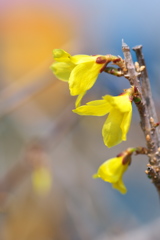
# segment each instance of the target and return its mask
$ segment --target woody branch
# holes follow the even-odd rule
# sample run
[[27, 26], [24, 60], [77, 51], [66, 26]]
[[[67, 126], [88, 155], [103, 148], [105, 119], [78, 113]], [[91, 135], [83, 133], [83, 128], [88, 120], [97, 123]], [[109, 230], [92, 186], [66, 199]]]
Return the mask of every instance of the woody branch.
[[128, 79], [131, 85], [135, 87], [137, 94], [136, 92], [137, 98], [141, 100], [137, 102], [135, 97], [134, 101], [137, 107], [140, 116], [141, 122], [141, 127], [144, 133], [146, 141], [148, 152], [147, 154], [149, 158], [149, 164], [147, 164], [147, 168], [146, 173], [152, 180], [159, 193], [160, 193], [160, 134], [158, 125], [157, 120], [157, 116], [154, 102], [152, 98], [152, 95], [149, 81], [144, 59], [142, 52], [142, 46], [137, 46], [133, 48], [136, 54], [138, 61], [140, 67], [145, 66], [144, 71], [140, 73], [136, 71], [136, 68], [133, 62], [129, 47], [122, 41], [122, 49], [124, 56], [125, 61], [127, 70], [127, 73], [123, 76]]

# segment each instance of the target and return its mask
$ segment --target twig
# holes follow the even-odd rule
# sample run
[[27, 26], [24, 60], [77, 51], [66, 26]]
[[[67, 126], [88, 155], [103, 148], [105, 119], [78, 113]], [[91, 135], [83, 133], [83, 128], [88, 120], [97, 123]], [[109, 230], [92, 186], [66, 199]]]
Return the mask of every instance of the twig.
[[[142, 88], [142, 92], [143, 96], [145, 99], [145, 104], [147, 105], [149, 116], [150, 116], [152, 120], [151, 121], [155, 123], [159, 122], [158, 121], [157, 115], [154, 103], [152, 96], [151, 88], [150, 86], [150, 82], [148, 76], [147, 70], [144, 57], [142, 51], [142, 45], [137, 45], [139, 46], [136, 46], [132, 49], [135, 51], [138, 62], [140, 66], [145, 66], [144, 72], [143, 70], [141, 74], [139, 77], [141, 84]], [[157, 147], [160, 145], [160, 134], [158, 132], [159, 128], [156, 128], [155, 131], [155, 136], [157, 139], [158, 146]]]
[[[155, 119], [157, 122], [157, 117], [153, 100], [152, 101], [152, 96], [148, 77], [147, 70], [145, 70], [145, 72], [141, 74], [141, 77], [137, 72], [134, 64], [133, 63], [132, 57], [128, 45], [123, 42], [122, 43], [122, 50], [124, 54], [124, 58], [126, 63], [127, 73], [125, 76], [129, 81], [132, 86], [134, 86], [137, 92], [137, 97], [141, 100], [137, 103], [136, 98], [134, 101], [137, 107], [140, 116], [141, 122], [141, 127], [145, 135], [146, 142], [148, 150], [149, 163], [147, 166], [146, 174], [147, 174], [149, 178], [151, 178], [159, 193], [160, 195], [160, 152], [159, 143], [160, 135], [156, 129], [157, 125], [156, 126]], [[141, 50], [141, 45], [140, 47], [136, 47], [135, 46], [134, 51], [136, 51], [137, 56], [140, 66], [145, 65], [144, 59]], [[142, 82], [143, 81], [142, 85], [141, 85], [139, 80], [140, 78]]]
[[[141, 126], [143, 131], [144, 131], [146, 139], [148, 135], [149, 135], [151, 126], [150, 125], [149, 116], [147, 107], [145, 103], [145, 100], [142, 94], [141, 86], [139, 81], [137, 72], [136, 71], [135, 66], [133, 63], [132, 57], [130, 51], [130, 47], [129, 49], [128, 45], [123, 42], [122, 43], [122, 49], [124, 56], [125, 61], [128, 72], [127, 73], [124, 77], [126, 77], [129, 81], [131, 85], [135, 87], [137, 92], [137, 97], [141, 100], [138, 102], [135, 101], [135, 103], [139, 112], [141, 120]], [[152, 143], [151, 145], [150, 141], [147, 141], [147, 146], [150, 150]]]

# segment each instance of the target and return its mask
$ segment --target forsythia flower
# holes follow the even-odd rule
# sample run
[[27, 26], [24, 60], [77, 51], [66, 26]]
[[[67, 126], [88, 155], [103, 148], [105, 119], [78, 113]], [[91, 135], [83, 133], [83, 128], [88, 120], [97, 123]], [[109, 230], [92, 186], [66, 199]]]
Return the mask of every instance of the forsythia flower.
[[126, 91], [119, 96], [114, 97], [109, 95], [104, 96], [102, 100], [97, 100], [89, 102], [85, 105], [79, 107], [72, 111], [80, 115], [84, 115], [101, 116], [105, 115], [109, 113], [108, 117], [103, 126], [102, 130], [102, 134], [104, 142], [104, 144], [108, 147], [112, 147], [118, 144], [122, 141], [126, 141], [126, 136], [128, 132], [130, 125], [132, 113], [132, 104], [131, 104], [133, 97], [132, 97], [134, 89], [132, 88], [126, 90], [124, 90]]
[[98, 171], [94, 176], [93, 174], [93, 178], [99, 178], [112, 184], [112, 187], [116, 189], [122, 193], [123, 194], [125, 194], [127, 191], [122, 179], [123, 175], [128, 168], [129, 165], [131, 161], [131, 155], [136, 149], [133, 148], [133, 149], [130, 148], [125, 151], [117, 156], [117, 157], [110, 159], [106, 161], [99, 167]]
[[123, 165], [122, 163], [123, 157], [121, 156], [122, 157], [118, 157], [110, 159], [104, 162], [99, 168], [97, 174], [93, 175], [93, 178], [100, 178], [103, 180], [108, 182], [112, 184], [112, 187], [118, 190], [122, 193], [124, 194], [128, 191], [127, 190], [123, 182], [122, 177], [124, 173], [127, 169], [128, 168], [128, 164]]
[[32, 183], [35, 191], [40, 194], [44, 194], [49, 192], [52, 186], [52, 179], [51, 174], [47, 168], [43, 167], [39, 167], [35, 169], [32, 174]]
[[85, 95], [86, 91], [90, 89], [94, 84], [99, 74], [103, 71], [105, 67], [108, 62], [106, 56], [96, 55], [97, 56], [79, 55], [71, 56], [70, 54], [61, 49], [54, 49], [53, 52], [55, 63], [52, 64], [51, 68], [55, 76], [59, 79], [63, 81], [67, 81], [69, 84], [70, 94], [74, 96], [79, 94], [79, 96], [76, 102], [76, 106], [79, 106], [82, 98]]

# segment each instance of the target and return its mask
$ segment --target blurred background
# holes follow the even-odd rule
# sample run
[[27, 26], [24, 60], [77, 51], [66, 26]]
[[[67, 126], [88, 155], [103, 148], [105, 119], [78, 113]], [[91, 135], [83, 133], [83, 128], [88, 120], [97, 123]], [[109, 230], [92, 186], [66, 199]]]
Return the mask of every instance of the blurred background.
[[[142, 156], [134, 157], [131, 166], [124, 176], [124, 181], [128, 189], [127, 195], [122, 195], [111, 187], [109, 183], [92, 179], [92, 175], [96, 172], [100, 164], [119, 153], [128, 147], [144, 146], [144, 137], [139, 125], [139, 117], [135, 108], [131, 126], [127, 141], [111, 149], [105, 147], [102, 140], [101, 131], [105, 118], [76, 116], [73, 112], [75, 98], [70, 96], [67, 84], [56, 79], [49, 68], [53, 61], [51, 52], [55, 48], [62, 48], [72, 54], [110, 54], [122, 56], [121, 45], [122, 38], [131, 48], [137, 45], [142, 44], [157, 110], [159, 112], [160, 61], [159, 57], [160, 41], [159, 25], [160, 19], [159, 11], [160, 5], [159, 0], [149, 1], [85, 0], [78, 1], [72, 0], [4, 0], [0, 0], [0, 29], [1, 33], [0, 44], [0, 184], [0, 240], [88, 240], [129, 239], [135, 238], [140, 240], [159, 239], [160, 209], [158, 193], [144, 173], [148, 159]], [[102, 73], [95, 85], [84, 98], [84, 102], [92, 99], [97, 99], [106, 94], [116, 95], [129, 86], [127, 80]], [[135, 56], [133, 51], [133, 60]]]

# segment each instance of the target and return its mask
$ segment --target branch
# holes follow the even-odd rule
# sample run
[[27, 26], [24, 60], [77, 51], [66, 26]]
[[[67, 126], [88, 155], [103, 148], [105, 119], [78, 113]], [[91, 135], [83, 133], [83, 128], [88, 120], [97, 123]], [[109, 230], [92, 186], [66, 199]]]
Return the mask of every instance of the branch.
[[[138, 62], [140, 66], [145, 66], [145, 68], [144, 70], [139, 77], [141, 84], [142, 88], [142, 92], [144, 99], [145, 97], [145, 102], [147, 106], [149, 115], [151, 118], [151, 122], [155, 123], [159, 122], [158, 121], [157, 115], [154, 103], [152, 96], [151, 88], [150, 86], [150, 82], [148, 76], [147, 70], [144, 58], [142, 51], [142, 45], [138, 45], [140, 46], [136, 46], [132, 49], [135, 51]], [[155, 131], [155, 136], [157, 139], [158, 146], [157, 147], [160, 145], [160, 134], [158, 132], [159, 128], [156, 128]]]
[[[146, 173], [147, 174], [149, 178], [151, 178], [159, 193], [160, 195], [160, 150], [159, 146], [160, 140], [160, 134], [159, 134], [157, 129], [156, 128], [158, 125], [154, 122], [157, 121], [157, 117], [154, 104], [152, 97], [149, 81], [148, 76], [146, 68], [144, 72], [144, 73], [139, 74], [136, 70], [135, 66], [133, 63], [132, 57], [128, 45], [123, 42], [122, 43], [122, 50], [123, 52], [127, 70], [128, 70], [126, 75], [124, 75], [129, 81], [131, 85], [135, 87], [137, 99], [141, 100], [137, 102], [135, 97], [134, 101], [137, 107], [140, 116], [141, 122], [141, 127], [144, 133], [148, 150], [149, 164], [146, 166], [148, 167]], [[141, 51], [142, 46], [134, 47], [134, 51], [136, 51], [137, 56], [140, 66], [145, 66], [145, 62]], [[140, 85], [140, 81], [141, 79], [141, 83]]]
[[[138, 99], [140, 99], [140, 101], [136, 102], [138, 101], [134, 100], [135, 103], [139, 112], [139, 113], [141, 120], [141, 126], [146, 138], [146, 139], [150, 137], [146, 137], [150, 134], [151, 125], [150, 127], [149, 115], [147, 107], [145, 103], [145, 100], [142, 94], [142, 91], [140, 83], [138, 78], [138, 74], [136, 71], [135, 66], [133, 63], [132, 57], [130, 52], [130, 48], [123, 42], [122, 43], [122, 50], [123, 52], [127, 70], [128, 70], [126, 75], [124, 75], [129, 81], [131, 85], [135, 87], [137, 94], [136, 94]], [[147, 141], [147, 146], [150, 150], [152, 148], [150, 141]]]

